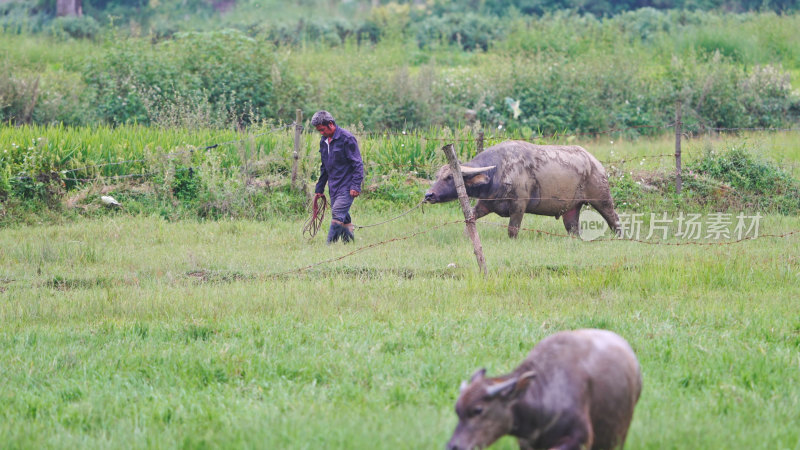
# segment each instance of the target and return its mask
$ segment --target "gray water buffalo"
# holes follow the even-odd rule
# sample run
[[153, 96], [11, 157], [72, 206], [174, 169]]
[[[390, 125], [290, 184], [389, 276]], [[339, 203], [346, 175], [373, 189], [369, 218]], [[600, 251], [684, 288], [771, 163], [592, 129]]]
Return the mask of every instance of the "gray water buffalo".
[[521, 365], [510, 374], [495, 378], [485, 378], [485, 369], [478, 370], [468, 383], [464, 382], [455, 407], [459, 422], [447, 446], [449, 450], [469, 450], [487, 447], [504, 435], [516, 436], [521, 449], [611, 449], [623, 447], [642, 385], [640, 367], [631, 347], [622, 337], [610, 331], [593, 329], [559, 332], [539, 342]]
[[[563, 218], [564, 226], [570, 234], [578, 235], [580, 231], [579, 218], [582, 205], [589, 204], [599, 212], [614, 232], [619, 234], [619, 218], [614, 208], [606, 173], [600, 162], [580, 146], [535, 145], [524, 141], [506, 141], [489, 148], [461, 167], [468, 196], [479, 199], [473, 209], [475, 220], [493, 212], [502, 217], [509, 217], [508, 234], [513, 238], [517, 236], [524, 213], [530, 213]], [[446, 165], [437, 171], [436, 180], [424, 196], [426, 203], [439, 203], [458, 199], [450, 167]]]

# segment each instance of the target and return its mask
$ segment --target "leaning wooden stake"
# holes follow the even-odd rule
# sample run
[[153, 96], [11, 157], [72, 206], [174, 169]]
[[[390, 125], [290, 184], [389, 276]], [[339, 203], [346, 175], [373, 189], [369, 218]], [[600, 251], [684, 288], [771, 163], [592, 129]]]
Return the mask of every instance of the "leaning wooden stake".
[[296, 113], [294, 140], [293, 166], [292, 168], [291, 183], [292, 187], [296, 189], [296, 183], [298, 167], [299, 155], [300, 147], [301, 143], [302, 119], [302, 110], [297, 108]]
[[682, 190], [682, 178], [681, 155], [681, 106], [681, 102], [678, 100], [676, 107], [675, 130], [675, 150], [676, 172], [676, 193], [680, 194]]
[[487, 269], [481, 243], [470, 204], [465, 187], [462, 173], [452, 144], [448, 144], [442, 148], [448, 160], [451, 170], [453, 174], [453, 178], [458, 195], [460, 204], [466, 221], [466, 230], [473, 244], [474, 252], [481, 272], [485, 275], [487, 274]]

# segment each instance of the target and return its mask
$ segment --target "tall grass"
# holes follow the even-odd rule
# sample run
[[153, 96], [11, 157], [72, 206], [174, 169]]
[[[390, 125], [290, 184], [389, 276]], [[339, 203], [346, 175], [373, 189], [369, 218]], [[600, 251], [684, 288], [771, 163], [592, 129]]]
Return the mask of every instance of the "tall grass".
[[[247, 131], [144, 127], [135, 125], [116, 127], [0, 127], [0, 196], [5, 202], [0, 208], [1, 223], [30, 223], [42, 220], [41, 214], [69, 217], [101, 215], [109, 212], [98, 208], [99, 196], [110, 193], [126, 203], [129, 214], [155, 213], [169, 219], [238, 217], [261, 218], [274, 214], [296, 217], [304, 213], [305, 197], [319, 173], [318, 134], [302, 133], [298, 168], [299, 190], [289, 187], [293, 161], [293, 129], [264, 123]], [[539, 136], [501, 129], [484, 131], [484, 148], [509, 139], [527, 139], [540, 144], [582, 145], [604, 162], [617, 203], [624, 209], [636, 204], [671, 210], [681, 205], [705, 208], [751, 208], [758, 204], [770, 211], [779, 203], [784, 214], [796, 209], [789, 193], [796, 189], [799, 157], [795, 132], [768, 132], [700, 137], [683, 141], [683, 160], [687, 190], [682, 196], [675, 193], [673, 137], [629, 139], [625, 130], [593, 137], [569, 135]], [[423, 188], [445, 161], [441, 148], [447, 143], [454, 143], [461, 161], [469, 161], [477, 152], [477, 132], [473, 127], [413, 129], [387, 133], [370, 132], [357, 125], [344, 125], [358, 136], [366, 174], [363, 189], [378, 210], [418, 203]], [[772, 167], [766, 177], [783, 187], [739, 194], [726, 178], [694, 173], [696, 163], [716, 151], [715, 161], [733, 147]]]
[[[0, 167], [16, 175], [31, 175], [25, 171], [26, 158], [40, 158], [41, 167], [72, 174], [71, 178], [125, 175], [148, 169], [149, 158], [166, 158], [192, 151], [218, 153], [228, 166], [243, 166], [247, 160], [267, 159], [286, 168], [291, 164], [294, 142], [291, 126], [264, 123], [244, 131], [197, 128], [165, 128], [130, 125], [115, 127], [104, 126], [86, 127], [44, 126], [0, 127]], [[424, 172], [423, 176], [430, 175], [431, 167], [446, 163], [440, 150], [446, 143], [454, 143], [462, 162], [471, 159], [477, 153], [477, 130], [468, 126], [454, 129], [434, 127], [424, 129], [404, 129], [387, 132], [373, 132], [358, 126], [344, 124], [357, 136], [365, 164], [385, 173], [393, 170]], [[646, 160], [642, 168], [668, 168], [673, 165], [674, 137], [669, 134], [653, 137], [630, 139], [624, 130], [596, 135], [557, 134], [545, 136], [498, 129], [484, 131], [484, 148], [509, 139], [522, 139], [543, 144], [582, 145], [602, 161], [636, 163]], [[755, 147], [757, 153], [790, 168], [800, 162], [800, 148], [796, 144], [796, 131], [764, 131], [743, 133], [734, 132], [683, 139], [683, 154], [685, 158], [699, 158], [709, 146], [726, 147], [735, 142], [746, 142]], [[301, 158], [310, 161], [312, 171], [316, 164], [319, 135], [315, 133], [302, 133]], [[29, 165], [34, 171], [40, 167]], [[204, 149], [219, 144], [212, 149]]]

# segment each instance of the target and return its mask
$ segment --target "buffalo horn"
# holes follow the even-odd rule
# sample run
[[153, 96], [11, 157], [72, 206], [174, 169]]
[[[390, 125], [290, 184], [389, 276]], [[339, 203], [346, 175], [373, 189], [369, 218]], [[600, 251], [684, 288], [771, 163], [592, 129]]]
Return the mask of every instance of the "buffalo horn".
[[491, 385], [486, 388], [486, 394], [488, 397], [492, 397], [496, 395], [506, 389], [516, 384], [518, 380], [518, 377], [513, 377], [508, 380]]
[[462, 174], [466, 175], [470, 175], [479, 173], [487, 171], [495, 168], [497, 166], [475, 167], [461, 166], [461, 170]]

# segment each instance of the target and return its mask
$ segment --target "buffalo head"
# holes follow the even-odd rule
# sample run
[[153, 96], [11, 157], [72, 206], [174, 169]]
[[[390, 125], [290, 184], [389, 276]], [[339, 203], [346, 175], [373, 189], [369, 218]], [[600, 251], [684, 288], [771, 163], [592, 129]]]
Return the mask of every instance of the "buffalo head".
[[469, 383], [463, 382], [461, 386], [461, 392], [456, 404], [456, 413], [459, 419], [458, 424], [447, 446], [447, 450], [469, 450], [485, 448], [512, 431], [514, 424], [513, 405], [525, 391], [528, 381], [535, 376], [534, 372], [526, 372], [520, 375], [498, 378], [485, 378], [485, 369], [479, 369], [471, 378]]
[[[457, 194], [452, 171], [449, 165], [445, 165], [438, 170], [436, 176], [436, 180], [431, 187], [426, 193], [424, 198], [426, 203], [439, 203], [451, 201], [457, 199]], [[464, 180], [467, 190], [490, 183], [490, 178], [485, 172], [495, 168], [497, 166], [477, 167], [460, 166]]]

